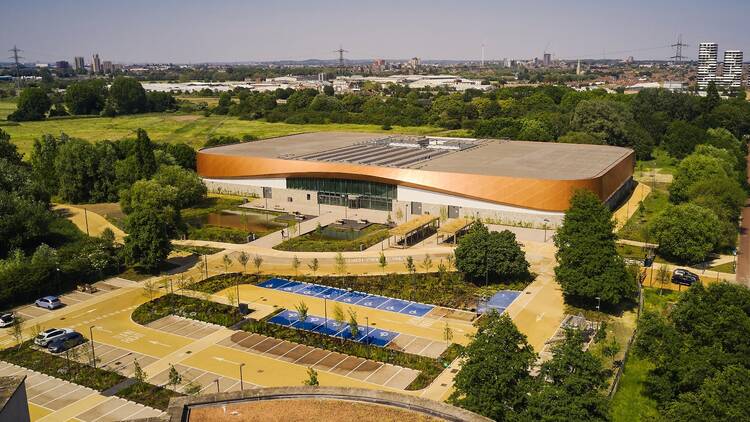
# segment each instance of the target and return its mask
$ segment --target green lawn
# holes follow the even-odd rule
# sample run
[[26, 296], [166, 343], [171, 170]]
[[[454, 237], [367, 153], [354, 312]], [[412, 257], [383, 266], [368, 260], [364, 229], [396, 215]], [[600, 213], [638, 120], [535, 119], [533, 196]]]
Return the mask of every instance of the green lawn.
[[669, 203], [668, 192], [658, 189], [651, 192], [643, 201], [643, 206], [633, 214], [626, 224], [618, 233], [618, 238], [645, 242], [649, 242], [648, 235], [648, 226], [651, 221], [666, 208]]
[[[108, 139], [112, 140], [134, 135], [136, 129], [145, 129], [152, 140], [171, 143], [184, 142], [198, 148], [212, 135], [232, 135], [240, 137], [245, 134], [251, 134], [260, 138], [267, 138], [305, 132], [336, 131], [384, 132], [379, 125], [335, 124], [311, 124], [305, 125], [243, 120], [227, 116], [215, 116], [189, 115], [170, 113], [154, 113], [138, 115], [122, 116], [112, 118], [67, 118], [33, 122], [23, 122], [17, 125], [0, 120], [0, 127], [11, 135], [12, 141], [18, 145], [21, 152], [28, 154], [31, 150], [34, 140], [44, 134], [58, 135], [63, 132], [72, 137], [81, 138], [93, 142]], [[403, 127], [395, 126], [391, 132], [410, 134], [431, 134], [443, 132], [440, 128], [427, 126], [411, 127]], [[0, 101], [0, 118], [8, 114], [12, 109], [12, 104], [5, 101]]]
[[[653, 368], [653, 363], [645, 359], [639, 357], [634, 353], [630, 353], [617, 391], [611, 401], [610, 415], [613, 422], [631, 422], [657, 420], [659, 415], [655, 401], [643, 395], [643, 384], [647, 377], [649, 369]], [[644, 288], [644, 311], [652, 311], [664, 313], [670, 304], [676, 302], [681, 293], [672, 291], [661, 291], [655, 288]]]
[[[4, 98], [0, 100], [0, 120], [3, 120], [11, 113], [16, 110], [16, 102], [15, 98]], [[5, 122], [0, 121], [0, 125]]]
[[725, 273], [735, 273], [735, 264], [732, 262], [728, 262], [730, 263], [726, 263], [715, 266], [708, 268], [711, 270], [720, 272]]
[[639, 161], [637, 165], [637, 169], [659, 169], [659, 173], [674, 174], [679, 163], [679, 160], [673, 158], [665, 151], [659, 148], [658, 148], [653, 151], [651, 160], [645, 161]]
[[389, 235], [389, 230], [387, 226], [379, 224], [373, 224], [363, 229], [358, 237], [352, 240], [336, 239], [326, 236], [325, 233], [318, 233], [317, 230], [306, 234], [289, 239], [274, 247], [274, 249], [288, 251], [316, 252], [331, 251], [341, 252], [348, 251], [358, 251], [362, 248], [365, 249], [387, 239]]

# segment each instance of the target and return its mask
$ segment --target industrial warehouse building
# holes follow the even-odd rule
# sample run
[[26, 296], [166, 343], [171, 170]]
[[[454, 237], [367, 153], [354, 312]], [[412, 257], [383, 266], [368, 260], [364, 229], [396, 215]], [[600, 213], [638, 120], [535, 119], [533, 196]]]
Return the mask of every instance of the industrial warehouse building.
[[261, 208], [317, 214], [331, 210], [356, 209], [375, 221], [391, 218], [396, 221], [414, 215], [429, 214], [448, 218], [477, 217], [501, 223], [559, 224], [572, 196], [576, 189], [590, 189], [613, 208], [632, 191], [635, 156], [631, 149], [609, 146], [497, 140], [332, 132], [302, 134], [203, 149], [197, 153], [198, 172], [211, 191], [253, 196]]

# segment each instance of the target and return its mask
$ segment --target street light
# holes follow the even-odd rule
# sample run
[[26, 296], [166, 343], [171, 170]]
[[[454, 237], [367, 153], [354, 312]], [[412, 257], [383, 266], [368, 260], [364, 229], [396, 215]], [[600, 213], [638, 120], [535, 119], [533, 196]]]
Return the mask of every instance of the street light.
[[547, 225], [550, 221], [549, 219], [545, 218], [544, 219], [544, 226], [543, 224], [544, 232], [544, 243], [546, 243], [547, 239], [547, 230], [548, 226]]
[[95, 345], [94, 343], [93, 332], [94, 325], [89, 326], [90, 332], [90, 337], [92, 353], [92, 366], [96, 369]]
[[369, 347], [370, 343], [370, 336], [369, 323], [369, 319], [366, 315], [365, 317], [366, 325], [366, 332], [367, 344]]
[[240, 383], [241, 391], [244, 391], [243, 380], [243, 368], [245, 365], [245, 363], [240, 363], [239, 366], [240, 379]]
[[220, 393], [219, 381], [218, 377], [216, 380], [215, 378], [215, 381], [217, 389], [217, 393]]

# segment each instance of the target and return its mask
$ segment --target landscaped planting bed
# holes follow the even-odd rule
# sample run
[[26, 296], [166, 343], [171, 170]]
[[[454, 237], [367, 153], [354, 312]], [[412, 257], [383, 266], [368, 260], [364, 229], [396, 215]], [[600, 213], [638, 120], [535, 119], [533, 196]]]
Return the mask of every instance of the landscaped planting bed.
[[368, 248], [383, 241], [389, 237], [389, 231], [387, 226], [378, 224], [374, 224], [363, 229], [359, 237], [350, 240], [334, 239], [325, 236], [321, 230], [316, 230], [301, 236], [291, 238], [274, 247], [274, 249], [288, 251], [311, 252], [320, 252], [329, 251], [334, 252], [357, 251]]
[[144, 325], [170, 315], [175, 315], [224, 326], [230, 326], [240, 321], [242, 317], [236, 307], [210, 301], [174, 294], [168, 294], [141, 305], [133, 311], [132, 316], [133, 321]]
[[[519, 282], [507, 284], [493, 284], [486, 286], [480, 286], [464, 280], [462, 274], [457, 272], [434, 273], [373, 275], [363, 276], [312, 276], [302, 275], [288, 278], [298, 281], [306, 282], [353, 290], [406, 300], [460, 309], [473, 309], [476, 305], [476, 296], [490, 296], [500, 290], [523, 290], [528, 282]], [[231, 273], [214, 276], [191, 285], [189, 289], [209, 293], [215, 293], [236, 284], [253, 284], [264, 281], [275, 276], [269, 275], [263, 275]]]
[[163, 410], [168, 408], [171, 397], [180, 397], [184, 395], [167, 388], [159, 387], [149, 383], [141, 382], [143, 383], [136, 383], [120, 391], [116, 395], [119, 397], [137, 402], [152, 407]]
[[445, 366], [459, 356], [463, 346], [451, 344], [438, 359], [434, 359], [422, 356], [410, 354], [391, 349], [365, 344], [349, 340], [335, 338], [318, 333], [286, 327], [270, 323], [265, 320], [247, 322], [240, 327], [245, 331], [279, 339], [358, 357], [418, 370], [420, 374], [407, 388], [407, 390], [418, 390], [427, 386], [444, 370]]

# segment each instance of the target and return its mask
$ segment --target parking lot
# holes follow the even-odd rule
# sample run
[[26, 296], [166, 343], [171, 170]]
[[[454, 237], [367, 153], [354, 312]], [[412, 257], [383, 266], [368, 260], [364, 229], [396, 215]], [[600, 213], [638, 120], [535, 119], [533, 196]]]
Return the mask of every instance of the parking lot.
[[147, 324], [148, 327], [178, 335], [195, 339], [199, 339], [220, 329], [221, 327], [216, 325], [177, 316], [170, 315]]
[[418, 376], [419, 372], [415, 370], [382, 363], [316, 348], [260, 335], [242, 332], [237, 332], [230, 337], [220, 342], [218, 345], [261, 354], [278, 360], [314, 368], [319, 371], [324, 371], [379, 385], [400, 389], [404, 389]]
[[[95, 297], [120, 288], [120, 283], [115, 279], [111, 279], [111, 282], [104, 281], [93, 284], [96, 289], [93, 293], [77, 291], [73, 291], [59, 296], [62, 303], [66, 306], [74, 305], [91, 299]], [[32, 304], [19, 307], [11, 310], [17, 315], [20, 316], [25, 320], [36, 318], [56, 311], [38, 307]]]
[[[104, 397], [97, 391], [61, 380], [11, 364], [0, 361], [0, 376], [21, 375], [26, 375], [26, 387], [27, 397], [30, 404], [37, 407], [35, 414], [39, 416], [47, 415], [41, 419], [51, 421], [60, 420], [56, 415], [65, 414], [82, 421], [95, 421], [99, 422], [110, 421], [119, 421], [140, 418], [154, 417], [164, 414], [161, 411], [116, 397]], [[97, 404], [91, 407], [83, 407], [80, 412], [76, 410], [79, 400]]]
[[432, 310], [435, 306], [409, 301], [337, 288], [309, 283], [300, 282], [277, 278], [273, 278], [261, 283], [257, 286], [308, 296], [376, 309], [399, 313], [412, 316], [420, 317], [425, 315]]
[[[183, 393], [190, 382], [194, 382], [201, 387], [200, 394], [204, 394], [220, 392], [240, 391], [240, 380], [238, 379], [227, 377], [208, 371], [180, 364], [174, 364], [175, 368], [182, 378], [182, 382], [175, 390]], [[150, 378], [148, 382], [158, 385], [166, 385], [169, 379], [169, 368]], [[258, 386], [245, 380], [243, 383], [243, 389], [253, 388], [257, 388]]]

